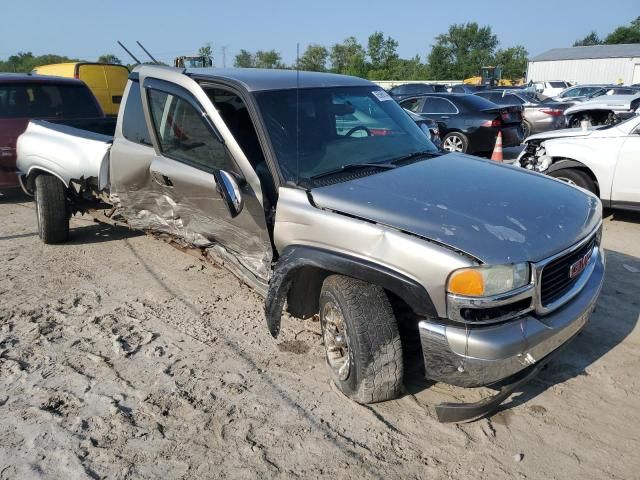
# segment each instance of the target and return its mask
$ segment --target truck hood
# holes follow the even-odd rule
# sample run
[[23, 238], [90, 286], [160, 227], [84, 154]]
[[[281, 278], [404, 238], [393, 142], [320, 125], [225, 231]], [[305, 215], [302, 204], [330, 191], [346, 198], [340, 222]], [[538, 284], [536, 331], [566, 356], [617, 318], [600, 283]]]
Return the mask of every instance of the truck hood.
[[598, 198], [579, 189], [542, 175], [503, 165], [462, 154], [451, 153], [398, 168], [340, 183], [312, 189], [310, 194], [316, 207], [330, 210], [392, 227], [439, 243], [464, 252], [487, 264], [499, 264], [542, 260], [576, 243], [595, 229], [601, 219], [601, 205]]

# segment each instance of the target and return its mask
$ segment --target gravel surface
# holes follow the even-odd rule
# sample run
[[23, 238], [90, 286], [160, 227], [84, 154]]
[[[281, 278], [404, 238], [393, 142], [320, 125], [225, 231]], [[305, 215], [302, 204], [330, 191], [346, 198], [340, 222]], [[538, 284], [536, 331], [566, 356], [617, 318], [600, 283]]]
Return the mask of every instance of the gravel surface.
[[0, 199], [0, 478], [246, 478], [302, 477], [365, 478], [445, 478], [636, 479], [640, 470], [640, 335], [637, 326], [640, 308], [640, 215], [615, 214], [606, 218], [604, 244], [607, 251], [607, 279], [597, 309], [586, 329], [541, 375], [512, 397], [496, 415], [467, 425], [438, 424], [432, 407], [438, 402], [482, 394], [429, 383], [409, 374], [401, 399], [371, 406], [359, 406], [338, 393], [326, 376], [318, 321], [285, 319], [281, 336], [275, 341], [268, 335], [261, 298], [226, 272], [157, 239], [121, 228], [94, 223], [90, 217], [74, 217], [70, 243], [47, 247], [38, 240], [33, 203], [18, 193]]

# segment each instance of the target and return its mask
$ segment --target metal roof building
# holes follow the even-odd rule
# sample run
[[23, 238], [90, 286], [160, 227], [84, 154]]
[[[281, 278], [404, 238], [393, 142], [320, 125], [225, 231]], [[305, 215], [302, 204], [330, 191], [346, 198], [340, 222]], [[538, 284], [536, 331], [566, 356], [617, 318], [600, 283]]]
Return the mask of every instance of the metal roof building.
[[553, 49], [531, 58], [528, 64], [527, 81], [565, 80], [582, 84], [589, 83], [620, 83], [629, 84], [640, 83], [640, 44], [620, 44], [618, 45], [600, 45]]

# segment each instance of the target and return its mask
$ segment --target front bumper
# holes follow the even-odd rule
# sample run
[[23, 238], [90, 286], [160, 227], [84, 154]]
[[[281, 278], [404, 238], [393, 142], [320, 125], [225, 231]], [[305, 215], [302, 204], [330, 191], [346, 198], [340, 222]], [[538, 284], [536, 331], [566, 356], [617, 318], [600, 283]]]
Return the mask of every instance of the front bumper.
[[535, 364], [574, 337], [587, 323], [599, 295], [604, 279], [604, 256], [598, 248], [591, 275], [580, 292], [562, 307], [545, 316], [528, 314], [498, 325], [461, 327], [423, 321], [419, 322], [419, 329], [427, 378], [461, 387], [477, 387], [490, 385], [511, 376]]

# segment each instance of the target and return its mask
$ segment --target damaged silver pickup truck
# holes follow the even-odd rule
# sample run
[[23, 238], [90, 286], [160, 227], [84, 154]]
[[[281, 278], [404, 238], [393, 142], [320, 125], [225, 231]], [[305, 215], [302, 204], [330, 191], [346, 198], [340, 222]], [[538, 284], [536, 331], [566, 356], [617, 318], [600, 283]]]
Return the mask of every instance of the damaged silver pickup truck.
[[33, 121], [18, 142], [18, 161], [23, 188], [35, 197], [40, 237], [47, 244], [68, 239], [70, 215], [106, 204], [132, 228], [169, 234], [218, 258], [237, 276], [265, 296], [267, 325], [274, 338], [279, 334], [283, 309], [302, 319], [319, 313], [329, 374], [342, 392], [359, 403], [389, 400], [402, 393], [404, 335], [421, 345], [426, 377], [462, 387], [499, 385], [497, 393], [478, 403], [437, 405], [440, 421], [468, 421], [490, 413], [521, 384], [536, 374], [549, 359], [584, 327], [598, 297], [604, 277], [604, 256], [601, 250], [601, 201], [591, 194], [542, 175], [460, 154], [439, 152], [405, 112], [379, 86], [359, 78], [309, 72], [211, 69], [182, 70], [143, 65], [132, 72], [113, 137], [63, 125]]

